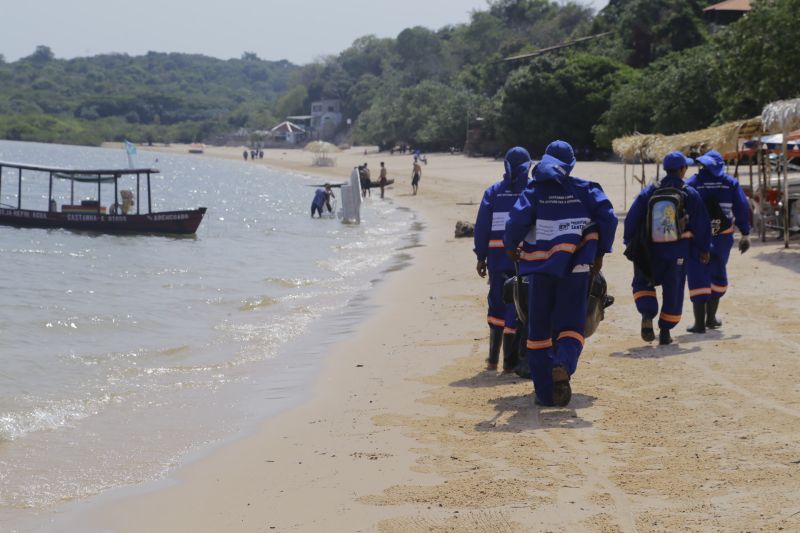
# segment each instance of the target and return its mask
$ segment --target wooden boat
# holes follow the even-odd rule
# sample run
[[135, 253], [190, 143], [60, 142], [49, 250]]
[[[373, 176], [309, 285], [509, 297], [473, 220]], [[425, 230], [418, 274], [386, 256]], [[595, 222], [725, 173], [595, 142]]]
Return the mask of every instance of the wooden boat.
[[[4, 162], [0, 162], [0, 192], [3, 184], [3, 171], [8, 168], [17, 170], [17, 207], [0, 204], [0, 224], [19, 227], [58, 228], [104, 233], [171, 234], [194, 234], [207, 210], [204, 206], [196, 209], [159, 212], [152, 212], [150, 176], [160, 172], [155, 169], [99, 169], [79, 170]], [[24, 175], [36, 173], [49, 175], [48, 211], [28, 209], [22, 207], [22, 187]], [[138, 198], [142, 179], [146, 181], [147, 195], [147, 213], [140, 212], [140, 202], [136, 202], [132, 191], [118, 189], [118, 180], [124, 176], [136, 176], [136, 194]], [[53, 179], [70, 180], [70, 204], [62, 204], [60, 212], [53, 196]], [[97, 199], [75, 204], [75, 182], [97, 184]], [[101, 205], [101, 187], [102, 183], [114, 183], [114, 200], [108, 208]], [[131, 211], [135, 203], [135, 213]]]
[[205, 144], [197, 143], [192, 143], [187, 151], [191, 154], [203, 154], [205, 149]]

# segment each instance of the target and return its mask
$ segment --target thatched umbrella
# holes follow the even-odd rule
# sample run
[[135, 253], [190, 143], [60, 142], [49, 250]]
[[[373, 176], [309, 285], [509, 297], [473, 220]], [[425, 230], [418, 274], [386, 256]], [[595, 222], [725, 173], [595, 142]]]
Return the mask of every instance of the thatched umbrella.
[[761, 119], [766, 133], [782, 133], [782, 141], [784, 192], [783, 196], [784, 218], [784, 233], [785, 247], [789, 248], [789, 228], [790, 220], [789, 199], [787, 147], [787, 139], [789, 132], [800, 127], [800, 99], [778, 101], [770, 104], [763, 109]]
[[314, 153], [312, 164], [315, 166], [332, 166], [335, 164], [335, 160], [329, 157], [329, 154], [339, 152], [340, 150], [337, 146], [331, 143], [322, 141], [313, 141], [304, 146], [304, 150]]

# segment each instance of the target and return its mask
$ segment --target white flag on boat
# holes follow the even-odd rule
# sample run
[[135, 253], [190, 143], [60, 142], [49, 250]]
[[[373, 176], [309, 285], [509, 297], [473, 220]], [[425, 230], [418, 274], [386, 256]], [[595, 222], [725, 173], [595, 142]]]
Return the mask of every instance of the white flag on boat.
[[124, 139], [124, 144], [126, 151], [128, 159], [129, 164], [129, 168], [134, 168], [133, 160], [133, 156], [137, 154], [137, 150], [134, 144]]

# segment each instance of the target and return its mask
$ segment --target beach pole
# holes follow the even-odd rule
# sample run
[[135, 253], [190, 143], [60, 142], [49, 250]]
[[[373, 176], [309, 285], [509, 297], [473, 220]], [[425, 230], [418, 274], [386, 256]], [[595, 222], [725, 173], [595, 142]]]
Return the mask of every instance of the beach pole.
[[147, 177], [148, 202], [148, 214], [152, 214], [151, 197], [151, 189], [150, 172], [148, 171], [146, 175]]
[[4, 167], [0, 166], [0, 204], [2, 204], [2, 184], [3, 168]]
[[789, 202], [788, 168], [788, 159], [787, 154], [788, 150], [787, 143], [788, 132], [785, 126], [782, 135], [782, 158], [784, 187], [784, 191], [783, 195], [784, 199], [784, 236], [785, 248], [789, 248], [790, 207]]
[[53, 172], [49, 172], [49, 184], [48, 205], [48, 212], [51, 211], [52, 196], [53, 190]]
[[97, 214], [100, 215], [101, 213], [101, 175], [98, 173], [97, 177], [98, 181], [97, 183], [98, 187], [97, 198]]
[[624, 165], [624, 172], [623, 176], [624, 180], [624, 188], [623, 192], [624, 198], [624, 211], [627, 211], [627, 163], [625, 160]]
[[20, 167], [18, 170], [18, 209], [21, 209], [21, 201], [22, 181], [22, 170]]

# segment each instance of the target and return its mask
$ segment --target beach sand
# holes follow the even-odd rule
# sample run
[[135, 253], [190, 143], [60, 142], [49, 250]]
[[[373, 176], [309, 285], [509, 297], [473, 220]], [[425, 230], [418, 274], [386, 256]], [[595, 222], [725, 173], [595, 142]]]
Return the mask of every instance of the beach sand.
[[[536, 408], [528, 381], [483, 370], [488, 334], [485, 318], [486, 282], [477, 277], [471, 239], [453, 238], [456, 220], [473, 221], [483, 190], [503, 173], [501, 161], [432, 154], [423, 170], [419, 196], [410, 196], [411, 156], [368, 154], [355, 149], [337, 155], [337, 167], [312, 169], [308, 152], [268, 150], [262, 163], [344, 181], [352, 167], [367, 160], [375, 175], [382, 159], [397, 183], [386, 195], [393, 201], [416, 211], [424, 227], [420, 246], [409, 250], [411, 264], [378, 286], [377, 311], [327, 356], [319, 378], [303, 405], [265, 421], [253, 434], [222, 447], [172, 473], [170, 482], [87, 505], [57, 527], [85, 531], [508, 531], [757, 531], [800, 530], [800, 365], [800, 321], [796, 304], [800, 299], [800, 245], [785, 251], [779, 242], [756, 243], [744, 257], [734, 251], [730, 263], [730, 290], [720, 306], [723, 329], [698, 336], [684, 333], [692, 318], [688, 296], [682, 323], [675, 329], [676, 344], [668, 347], [646, 346], [638, 336], [639, 319], [630, 292], [631, 266], [622, 255], [621, 230], [614, 254], [605, 259], [605, 272], [616, 301], [595, 335], [588, 341], [572, 383], [574, 396], [568, 408]], [[624, 211], [622, 164], [579, 162], [573, 174], [602, 183], [620, 213]], [[241, 149], [208, 148], [205, 155], [241, 159]], [[627, 206], [639, 187], [629, 184]]]

